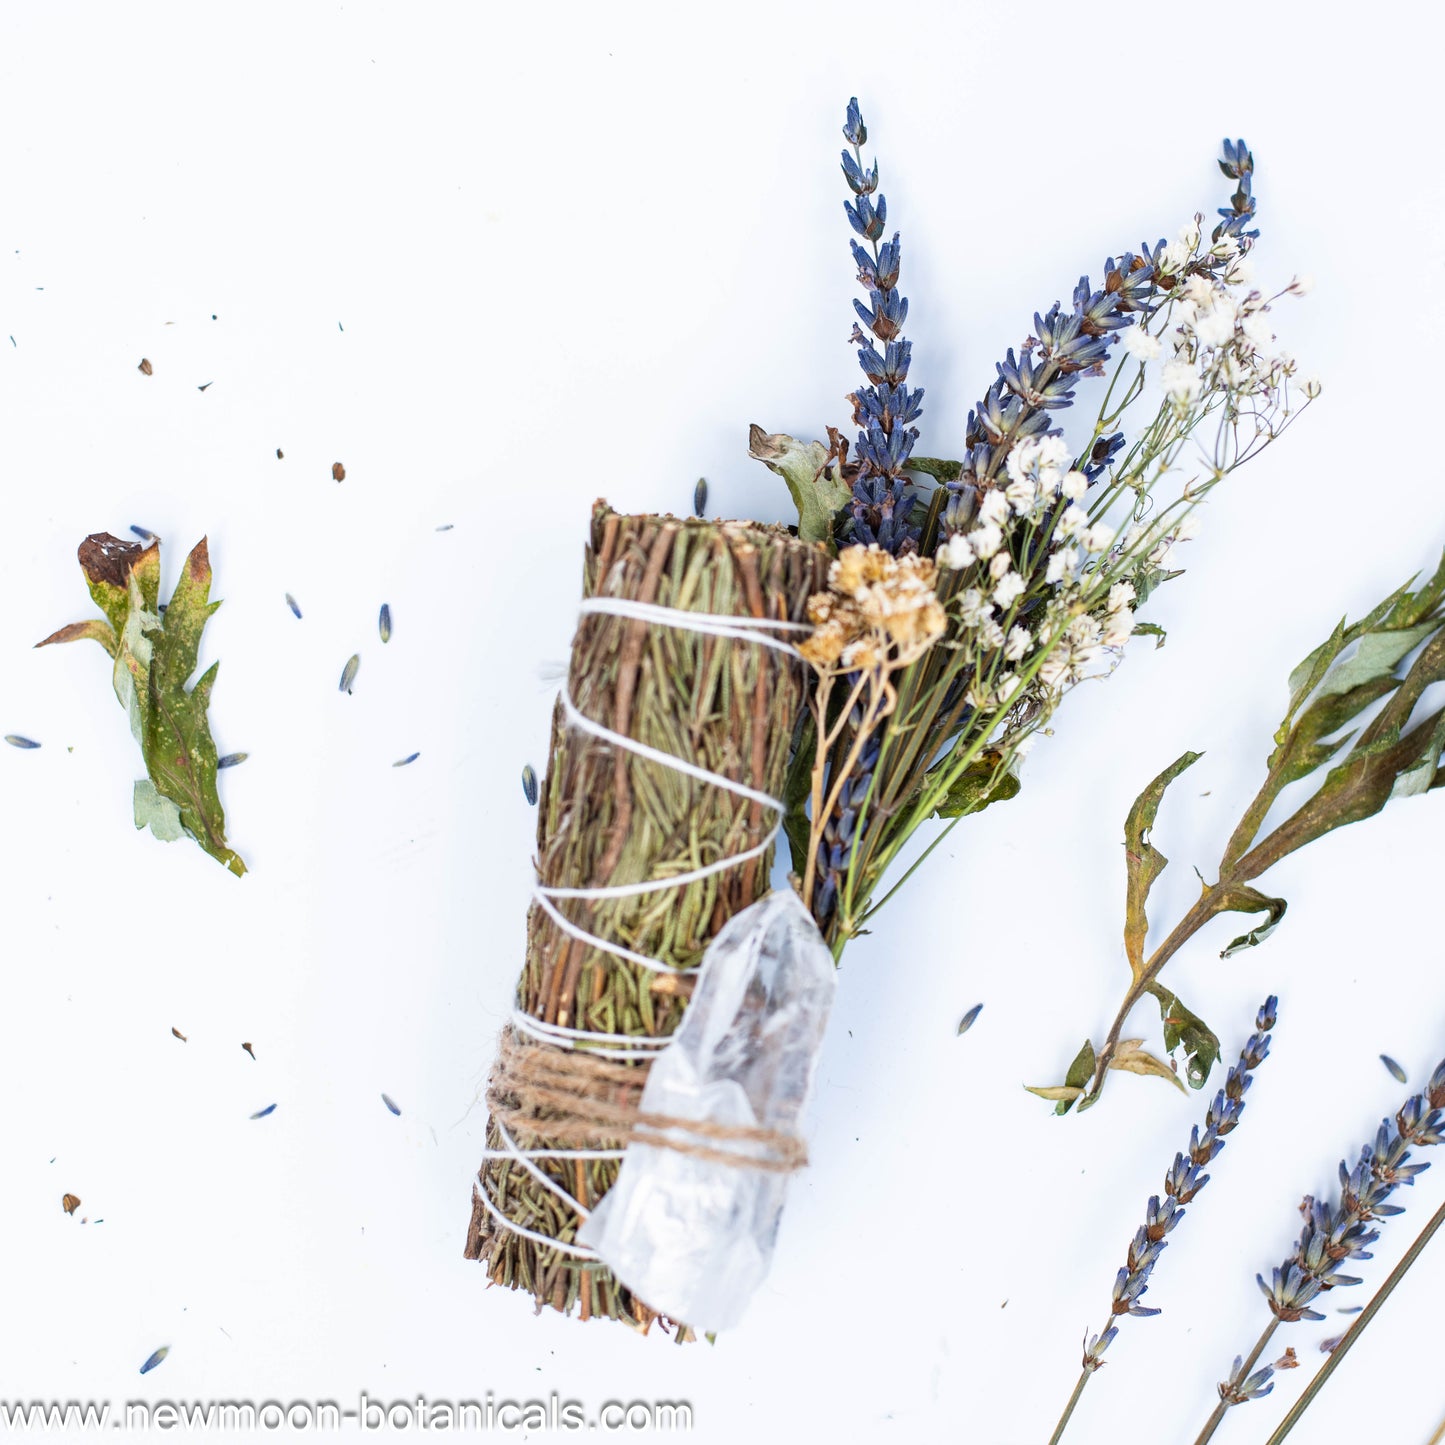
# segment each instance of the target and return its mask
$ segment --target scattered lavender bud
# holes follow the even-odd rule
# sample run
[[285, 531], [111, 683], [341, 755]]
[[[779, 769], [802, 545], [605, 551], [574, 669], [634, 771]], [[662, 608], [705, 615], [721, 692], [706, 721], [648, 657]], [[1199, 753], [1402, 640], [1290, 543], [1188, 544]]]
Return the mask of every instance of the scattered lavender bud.
[[438, 532], [444, 532], [452, 530], [454, 526], [452, 523], [438, 525], [434, 530]]
[[24, 750], [31, 750], [41, 748], [40, 743], [22, 735], [6, 734], [5, 741], [13, 747]]
[[288, 606], [298, 620], [302, 618], [302, 612], [293, 595], [288, 592], [285, 595], [285, 600]]
[[339, 690], [343, 691], [350, 695], [355, 678], [359, 669], [360, 660], [359, 655], [353, 655], [346, 664], [340, 679]]
[[1404, 1069], [1391, 1057], [1385, 1054], [1380, 1054], [1380, 1060], [1388, 1071], [1397, 1082], [1403, 1084], [1407, 1083], [1407, 1075]]
[[168, 1355], [170, 1351], [170, 1346], [162, 1346], [153, 1352], [146, 1360], [140, 1368], [140, 1374], [144, 1375], [158, 1366]]
[[386, 1094], [382, 1092], [381, 1097], [382, 1101], [388, 1110], [395, 1116], [399, 1116], [401, 1111], [392, 1099]]
[[158, 535], [140, 526], [132, 524], [129, 529], [146, 544], [160, 540]]
[[529, 805], [536, 806], [538, 799], [538, 782], [535, 772], [529, 763], [522, 769], [522, 783], [526, 800]]
[[414, 752], [406, 757], [393, 762], [392, 767], [397, 768], [406, 766], [417, 760], [420, 756], [419, 752]]
[[253, 1120], [257, 1120], [270, 1116], [278, 1107], [274, 1103], [249, 1116]]
[[700, 477], [695, 486], [693, 500], [693, 511], [696, 516], [701, 517], [705, 515], [708, 493], [708, 485], [705, 477]]
[[233, 767], [247, 760], [249, 754], [245, 752], [239, 752], [226, 755], [218, 759], [217, 766], [218, 770]]
[[957, 1034], [962, 1035], [970, 1029], [979, 1015], [984, 1005], [980, 1003], [974, 1006], [965, 1014], [957, 1028]]
[[383, 643], [389, 642], [392, 629], [391, 611], [388, 603], [383, 603], [380, 609], [378, 622], [380, 638]]

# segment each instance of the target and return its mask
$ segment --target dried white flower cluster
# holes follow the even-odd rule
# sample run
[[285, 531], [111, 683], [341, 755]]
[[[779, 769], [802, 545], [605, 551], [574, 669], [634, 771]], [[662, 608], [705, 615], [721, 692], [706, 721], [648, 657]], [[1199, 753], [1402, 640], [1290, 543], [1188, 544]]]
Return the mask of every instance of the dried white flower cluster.
[[935, 563], [915, 555], [896, 557], [875, 545], [845, 547], [829, 569], [829, 591], [815, 594], [808, 603], [808, 617], [817, 629], [799, 648], [805, 659], [821, 670], [864, 671], [897, 668], [913, 661], [944, 633], [947, 617], [934, 591]]

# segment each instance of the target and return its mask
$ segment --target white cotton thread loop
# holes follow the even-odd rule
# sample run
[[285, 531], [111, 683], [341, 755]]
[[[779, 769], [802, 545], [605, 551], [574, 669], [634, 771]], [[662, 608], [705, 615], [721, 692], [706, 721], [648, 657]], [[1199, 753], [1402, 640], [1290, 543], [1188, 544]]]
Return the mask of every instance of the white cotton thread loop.
[[514, 1009], [511, 1023], [521, 1031], [541, 1041], [561, 1047], [570, 1047], [573, 1042], [592, 1039], [634, 1046], [638, 1052], [664, 1047], [670, 1041], [665, 1037], [637, 1036], [575, 1028], [540, 1020], [518, 1009]]
[[570, 725], [624, 750], [701, 782], [723, 789], [749, 800], [782, 812], [785, 805], [770, 795], [745, 784], [706, 769], [599, 724], [579, 711], [565, 685], [560, 694], [560, 700]]
[[495, 1221], [513, 1233], [536, 1242], [546, 1248], [559, 1251], [586, 1260], [594, 1260], [598, 1258], [595, 1252], [583, 1246], [568, 1243], [521, 1225], [504, 1215], [483, 1186], [477, 1190], [477, 1196]]
[[[780, 830], [787, 806], [781, 800], [603, 726], [581, 713], [564, 681], [559, 696], [568, 725], [645, 759], [774, 810], [778, 820], [759, 844], [687, 872], [630, 884], [570, 888], [535, 885], [532, 898], [561, 931], [595, 949], [656, 972], [701, 977], [702, 967], [682, 968], [598, 937], [569, 920], [551, 900], [563, 898], [606, 900], [639, 896], [696, 882], [759, 857], [771, 847]], [[623, 598], [596, 597], [582, 600], [580, 614], [603, 614], [761, 645], [800, 661], [803, 655], [790, 644], [766, 634], [771, 631], [812, 633], [810, 623], [694, 612]], [[616, 1034], [550, 1023], [517, 1008], [512, 1011], [512, 1026], [538, 1041], [567, 1050], [583, 1049], [592, 1056], [636, 1063], [661, 1053], [673, 1039]], [[600, 1149], [520, 1149], [500, 1121], [494, 1120], [505, 1148], [484, 1150], [483, 1158], [505, 1158], [518, 1163], [585, 1221], [591, 1212], [531, 1161], [539, 1159], [621, 1159], [625, 1151]], [[597, 1254], [584, 1246], [565, 1243], [508, 1219], [481, 1187], [478, 1194], [494, 1221], [520, 1236], [581, 1259], [596, 1260]]]
[[704, 634], [754, 642], [801, 660], [800, 652], [789, 643], [766, 635], [767, 631], [777, 630], [805, 633], [813, 631], [811, 624], [724, 614], [697, 613], [629, 599], [597, 597], [584, 600], [579, 609], [582, 614], [604, 614], [663, 625]]

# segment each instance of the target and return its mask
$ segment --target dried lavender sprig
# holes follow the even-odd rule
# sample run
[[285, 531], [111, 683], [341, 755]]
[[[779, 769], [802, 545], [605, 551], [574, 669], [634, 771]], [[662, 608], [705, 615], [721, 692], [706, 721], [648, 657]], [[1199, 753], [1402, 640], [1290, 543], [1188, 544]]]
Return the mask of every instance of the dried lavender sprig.
[[1168, 1243], [1167, 1237], [1183, 1218], [1186, 1209], [1212, 1177], [1201, 1171], [1221, 1153], [1227, 1136], [1239, 1125], [1254, 1072], [1267, 1057], [1277, 1016], [1278, 998], [1270, 995], [1256, 1014], [1255, 1030], [1242, 1048], [1238, 1063], [1230, 1068], [1223, 1088], [1218, 1091], [1205, 1116], [1203, 1128], [1193, 1126], [1187, 1152], [1178, 1152], [1164, 1179], [1164, 1196], [1150, 1196], [1144, 1221], [1129, 1244], [1125, 1266], [1118, 1270], [1114, 1284], [1109, 1324], [1099, 1333], [1086, 1337], [1080, 1378], [1048, 1445], [1058, 1445], [1088, 1379], [1106, 1364], [1103, 1356], [1118, 1334], [1117, 1320], [1126, 1315], [1147, 1317], [1159, 1314], [1161, 1310], [1140, 1304], [1153, 1269]]
[[923, 390], [906, 386], [912, 346], [901, 334], [909, 305], [897, 288], [900, 266], [900, 233], [880, 246], [886, 223], [886, 200], [878, 190], [878, 167], [864, 168], [861, 155], [868, 136], [856, 98], [850, 99], [843, 132], [852, 149], [842, 151], [842, 170], [856, 200], [843, 204], [851, 226], [869, 245], [850, 242], [860, 284], [868, 291], [869, 305], [855, 299], [853, 306], [872, 339], [855, 324], [852, 339], [859, 347], [858, 361], [870, 384], [850, 395], [854, 423], [859, 429], [855, 448], [856, 470], [852, 478], [851, 533], [855, 542], [878, 545], [896, 556], [916, 550], [922, 530], [908, 523], [915, 493], [903, 475], [919, 432], [910, 423], [920, 416]]
[[[1239, 248], [1231, 257], [1207, 251], [1182, 265], [1184, 248], [1163, 242], [1105, 260], [1103, 290], [1094, 291], [1087, 276], [1081, 277], [1067, 313], [1057, 301], [1044, 315], [1034, 314], [1034, 334], [997, 366], [998, 377], [969, 415], [964, 456], [958, 477], [945, 483], [950, 495], [939, 520], [941, 538], [960, 530], [972, 519], [979, 496], [998, 477], [1012, 447], [1028, 437], [1059, 432], [1050, 428], [1050, 414], [1072, 405], [1076, 377], [1099, 374], [1117, 332], [1154, 312], [1158, 298], [1192, 275], [1217, 275], [1251, 247], [1259, 231], [1247, 229], [1257, 213], [1252, 190], [1253, 160], [1245, 142], [1225, 140], [1219, 165], [1226, 176], [1238, 184], [1212, 235], [1215, 242], [1231, 238]], [[1078, 466], [1091, 482], [1110, 464], [1125, 440], [1122, 432], [1095, 438]]]
[[[1252, 1369], [1279, 1324], [1326, 1318], [1312, 1306], [1325, 1291], [1361, 1284], [1361, 1278], [1339, 1272], [1345, 1260], [1370, 1260], [1369, 1247], [1380, 1237], [1374, 1225], [1405, 1210], [1387, 1201], [1397, 1188], [1411, 1184], [1430, 1164], [1410, 1164], [1410, 1148], [1439, 1144], [1445, 1136], [1445, 1060], [1439, 1062], [1424, 1091], [1408, 1098], [1392, 1120], [1383, 1120], [1372, 1141], [1364, 1145], [1353, 1168], [1344, 1160], [1339, 1165], [1340, 1189], [1332, 1205], [1307, 1196], [1302, 1206], [1306, 1220], [1293, 1253], [1274, 1269], [1268, 1282], [1259, 1274], [1256, 1279], [1273, 1317], [1243, 1368]], [[1195, 1442], [1206, 1445], [1229, 1408], [1268, 1391], [1258, 1390], [1251, 1394], [1227, 1389], [1231, 1381], [1220, 1385], [1221, 1400]], [[1259, 1373], [1267, 1384], [1274, 1371], [1267, 1366]]]

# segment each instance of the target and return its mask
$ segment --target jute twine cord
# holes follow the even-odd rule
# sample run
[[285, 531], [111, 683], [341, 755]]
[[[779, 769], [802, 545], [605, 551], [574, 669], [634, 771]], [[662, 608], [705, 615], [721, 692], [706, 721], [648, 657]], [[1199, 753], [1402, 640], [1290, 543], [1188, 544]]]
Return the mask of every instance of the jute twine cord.
[[[733, 1126], [643, 1111], [639, 1105], [648, 1068], [597, 1058], [585, 1052], [526, 1042], [509, 1026], [503, 1030], [486, 1098], [492, 1116], [514, 1134], [583, 1149], [638, 1142], [733, 1166], [788, 1174], [807, 1164], [804, 1141], [792, 1133], [746, 1126]], [[769, 1152], [761, 1155], [708, 1145], [707, 1140], [758, 1146]]]

